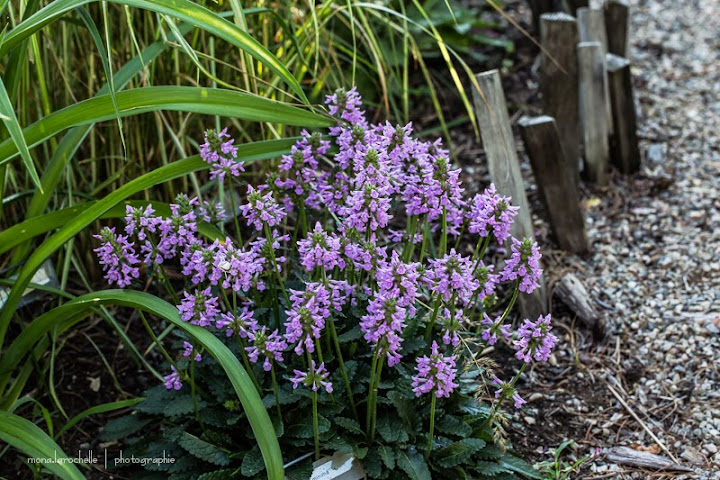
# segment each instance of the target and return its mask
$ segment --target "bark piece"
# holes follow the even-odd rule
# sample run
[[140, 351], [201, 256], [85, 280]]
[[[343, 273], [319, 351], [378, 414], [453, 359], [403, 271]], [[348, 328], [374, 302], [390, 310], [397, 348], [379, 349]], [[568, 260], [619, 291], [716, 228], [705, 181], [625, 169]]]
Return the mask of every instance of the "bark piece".
[[629, 58], [629, 41], [630, 13], [629, 4], [627, 0], [608, 0], [605, 5], [605, 23], [607, 42], [607, 52], [623, 57]]
[[580, 280], [574, 274], [567, 274], [555, 285], [554, 294], [573, 311], [584, 325], [593, 332], [593, 337], [597, 339], [603, 338], [605, 334], [605, 323], [597, 309], [594, 306], [591, 297]]
[[657, 471], [669, 471], [692, 472], [692, 468], [677, 464], [665, 457], [642, 451], [635, 450], [628, 447], [613, 447], [605, 452], [605, 456], [608, 461], [614, 463], [628, 465], [640, 468], [649, 469]]

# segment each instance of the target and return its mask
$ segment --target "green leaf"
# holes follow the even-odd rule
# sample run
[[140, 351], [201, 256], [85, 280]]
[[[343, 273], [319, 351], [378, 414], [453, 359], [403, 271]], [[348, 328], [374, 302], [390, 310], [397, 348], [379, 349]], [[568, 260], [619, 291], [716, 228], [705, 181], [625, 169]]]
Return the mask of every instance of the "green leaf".
[[451, 415], [446, 414], [436, 421], [435, 427], [438, 432], [463, 437], [468, 437], [472, 432], [472, 427], [463, 420]]
[[385, 413], [380, 415], [377, 421], [377, 431], [386, 443], [391, 444], [403, 443], [407, 442], [409, 438], [406, 429], [404, 428], [402, 420], [396, 416]]
[[390, 448], [384, 445], [379, 445], [375, 448], [377, 448], [378, 454], [380, 458], [387, 468], [391, 470], [395, 469], [395, 456], [394, 451]]
[[540, 474], [529, 464], [520, 458], [515, 456], [506, 454], [500, 457], [499, 464], [505, 468], [529, 478], [538, 479], [542, 478]]
[[334, 420], [337, 425], [352, 433], [355, 433], [361, 435], [365, 435], [365, 431], [361, 428], [359, 422], [353, 419], [342, 417], [336, 417]]
[[397, 466], [405, 472], [409, 476], [411, 480], [431, 480], [432, 478], [427, 465], [422, 455], [413, 449], [412, 451], [400, 450], [396, 452], [397, 462]]
[[[312, 415], [308, 415], [295, 420], [286, 430], [287, 435], [291, 437], [302, 438], [312, 438], [314, 434], [313, 431], [313, 419]], [[329, 420], [322, 415], [318, 415], [318, 432], [321, 434], [329, 431], [331, 425]]]
[[9, 133], [11, 138], [3, 143], [10, 143], [15, 149], [15, 151], [20, 153], [26, 168], [35, 186], [42, 190], [40, 180], [31, 156], [21, 127], [15, 114], [13, 106], [1, 77], [0, 78], [0, 115]]
[[[265, 65], [289, 85], [292, 89], [304, 103], [309, 103], [298, 81], [287, 69], [280, 60], [276, 57], [264, 46], [239, 27], [207, 9], [190, 0], [109, 0], [115, 3], [148, 10], [158, 13], [172, 16], [196, 26], [214, 35], [227, 41], [246, 52]], [[83, 5], [91, 3], [98, 0], [55, 0], [15, 27], [6, 35], [3, 43], [0, 47], [0, 58], [25, 39], [48, 24], [58, 19], [67, 13]]]
[[147, 425], [151, 421], [148, 419], [144, 419], [137, 415], [127, 415], [125, 416], [110, 420], [103, 429], [100, 438], [104, 441], [116, 440], [127, 437], [139, 431]]
[[117, 410], [129, 407], [137, 404], [146, 400], [142, 397], [138, 398], [100, 404], [87, 409], [72, 418], [54, 435], [54, 438], [58, 438], [66, 431], [87, 417], [93, 415]]
[[212, 472], [205, 473], [196, 478], [198, 480], [233, 480], [237, 478], [239, 474], [238, 469], [223, 469]]
[[261, 453], [258, 447], [256, 445], [244, 456], [241, 467], [241, 472], [243, 476], [247, 477], [251, 477], [259, 473], [264, 469], [264, 465]]
[[[56, 459], [67, 458], [67, 456], [57, 444], [42, 430], [32, 422], [9, 412], [0, 410], [0, 440], [15, 448], [31, 458], [40, 459]], [[85, 478], [75, 464], [70, 462], [48, 462], [41, 465], [62, 480], [76, 480]]]
[[[178, 439], [178, 444], [193, 456], [210, 463], [221, 466], [226, 466], [230, 464], [230, 460], [226, 452], [214, 445], [186, 432], [182, 432]], [[259, 456], [262, 460], [262, 455]]]
[[494, 462], [480, 461], [474, 461], [474, 471], [487, 477], [493, 477], [501, 473], [509, 472], [508, 470], [499, 464]]
[[180, 319], [177, 307], [148, 293], [128, 290], [106, 290], [99, 292], [93, 292], [79, 297], [43, 315], [29, 324], [28, 329], [43, 319], [44, 329], [49, 328], [59, 320], [80, 311], [91, 310], [106, 304], [130, 307], [161, 317], [189, 334], [199, 346], [204, 348], [221, 366], [225, 372], [241, 402], [266, 464], [269, 480], [283, 480], [282, 456], [277, 438], [274, 434], [272, 423], [252, 382], [234, 354], [222, 342], [206, 329], [184, 322]]
[[[123, 117], [161, 110], [181, 111], [238, 118], [251, 121], [268, 122], [307, 127], [326, 127], [334, 124], [334, 120], [327, 116], [314, 113], [298, 107], [249, 94], [230, 90], [196, 87], [174, 86], [151, 86], [121, 91], [116, 94], [118, 116]], [[91, 124], [115, 118], [116, 112], [111, 95], [100, 95], [74, 104], [52, 113], [25, 128], [22, 132], [29, 148], [34, 146], [69, 128], [80, 125]], [[4, 163], [18, 154], [18, 148], [11, 138], [0, 144], [0, 164]]]
[[345, 343], [353, 341], [358, 339], [362, 337], [362, 332], [359, 326], [357, 325], [351, 329], [339, 335], [338, 336], [338, 340], [340, 344]]
[[453, 443], [434, 452], [433, 456], [433, 460], [441, 466], [445, 468], [451, 468], [465, 461], [468, 461], [472, 455], [484, 447], [487, 444], [482, 439], [474, 438], [467, 438]]
[[[195, 411], [192, 394], [184, 394], [173, 398], [173, 399], [166, 403], [163, 413], [166, 416], [173, 417], [190, 414]], [[207, 403], [203, 400], [198, 400], [198, 410], [202, 409]]]

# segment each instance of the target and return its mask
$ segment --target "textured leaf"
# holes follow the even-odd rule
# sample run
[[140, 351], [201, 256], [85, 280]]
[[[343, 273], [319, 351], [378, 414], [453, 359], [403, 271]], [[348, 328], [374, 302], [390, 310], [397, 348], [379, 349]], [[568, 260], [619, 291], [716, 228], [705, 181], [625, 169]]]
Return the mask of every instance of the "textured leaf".
[[394, 451], [390, 448], [384, 445], [380, 445], [376, 446], [379, 457], [388, 469], [393, 470], [395, 467], [395, 456]]
[[126, 415], [126, 416], [110, 420], [105, 426], [100, 437], [103, 441], [116, 440], [129, 436], [139, 431], [151, 421], [147, 419], [142, 419], [137, 415]]
[[435, 427], [438, 432], [463, 437], [468, 437], [472, 432], [472, 427], [462, 420], [454, 416], [445, 414], [436, 422]]
[[538, 479], [542, 478], [540, 474], [529, 464], [520, 458], [518, 457], [506, 454], [501, 457], [499, 461], [500, 464], [507, 469], [529, 478]]
[[334, 420], [336, 424], [348, 431], [354, 433], [361, 435], [365, 435], [364, 431], [356, 420], [348, 418], [342, 417], [336, 417]]
[[243, 476], [250, 477], [255, 475], [261, 472], [264, 468], [264, 464], [263, 460], [262, 455], [258, 447], [254, 447], [244, 456], [241, 467], [241, 472]]
[[222, 469], [211, 472], [205, 473], [196, 478], [198, 480], [235, 480], [238, 476], [238, 469]]
[[[191, 395], [187, 394], [173, 399], [167, 403], [163, 412], [167, 417], [172, 417], [194, 413], [195, 410], [192, 397]], [[203, 400], [197, 399], [198, 409], [202, 409], [206, 404]]]
[[403, 443], [407, 442], [409, 438], [407, 432], [404, 427], [401, 419], [396, 416], [385, 413], [385, 414], [379, 416], [377, 423], [377, 431], [386, 443], [391, 444]]
[[226, 452], [214, 445], [186, 432], [183, 432], [178, 439], [178, 444], [181, 446], [192, 455], [200, 459], [213, 464], [221, 466], [226, 466], [230, 464], [230, 460]]
[[404, 450], [396, 451], [397, 462], [397, 466], [405, 472], [409, 476], [411, 480], [431, 480], [432, 478], [426, 462], [421, 454], [414, 450], [410, 451]]
[[362, 337], [362, 332], [359, 326], [357, 325], [351, 329], [339, 335], [338, 334], [338, 339], [339, 343], [345, 343], [353, 341], [358, 339]]
[[494, 462], [478, 461], [480, 462], [475, 462], [474, 471], [488, 478], [494, 477], [501, 473], [508, 472], [508, 470], [499, 464]]
[[472, 455], [483, 448], [487, 444], [482, 439], [472, 438], [467, 438], [442, 448], [435, 452], [432, 459], [444, 468], [451, 468], [465, 461], [468, 461]]
[[[287, 435], [290, 436], [300, 438], [311, 438], [314, 436], [313, 429], [313, 418], [311, 414], [297, 420], [289, 427], [286, 430]], [[323, 433], [329, 430], [331, 425], [329, 420], [321, 415], [318, 415], [318, 429], [319, 433]]]
[[363, 461], [363, 466], [367, 475], [371, 478], [380, 478], [383, 472], [382, 463], [379, 453], [376, 449], [372, 449], [367, 456]]

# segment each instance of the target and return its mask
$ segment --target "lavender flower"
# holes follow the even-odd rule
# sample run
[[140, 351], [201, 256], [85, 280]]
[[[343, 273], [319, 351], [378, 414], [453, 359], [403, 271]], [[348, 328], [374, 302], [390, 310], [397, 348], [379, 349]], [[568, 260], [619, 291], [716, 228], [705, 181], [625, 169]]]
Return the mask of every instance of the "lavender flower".
[[457, 372], [455, 356], [445, 356], [439, 353], [439, 349], [437, 343], [433, 340], [431, 357], [425, 356], [417, 358], [416, 374], [412, 380], [413, 391], [417, 397], [427, 393], [433, 392], [438, 398], [445, 397], [449, 397], [458, 384], [454, 383]]
[[211, 129], [205, 132], [205, 142], [201, 146], [200, 154], [202, 159], [206, 162], [212, 165], [210, 176], [211, 181], [216, 178], [221, 182], [224, 181], [225, 175], [238, 177], [244, 170], [242, 162], [237, 162], [237, 149], [234, 145], [234, 140], [227, 133], [227, 127], [218, 133]]
[[180, 379], [180, 375], [174, 366], [171, 366], [171, 373], [164, 377], [165, 386], [168, 390], [172, 389], [176, 390], [180, 390], [182, 387], [182, 383]]
[[270, 190], [265, 195], [261, 189], [255, 189], [249, 184], [247, 197], [248, 203], [239, 207], [243, 215], [247, 219], [248, 223], [254, 225], [257, 230], [263, 230], [263, 223], [271, 227], [279, 225], [285, 217], [285, 211], [274, 198]]
[[483, 319], [481, 320], [481, 324], [486, 327], [481, 331], [481, 338], [491, 346], [495, 344], [501, 336], [502, 337], [509, 341], [511, 325], [502, 323], [502, 317], [498, 316], [493, 322], [487, 314], [483, 314]]
[[472, 201], [467, 216], [470, 222], [468, 229], [469, 232], [485, 237], [491, 232], [496, 238], [499, 244], [503, 244], [510, 235], [510, 229], [520, 208], [511, 205], [511, 198], [498, 195], [494, 184], [492, 184], [481, 194], [477, 194]]
[[251, 336], [253, 331], [257, 329], [257, 322], [253, 317], [253, 313], [249, 306], [246, 305], [241, 308], [240, 314], [236, 316], [231, 313], [222, 313], [219, 319], [216, 320], [215, 327], [219, 330], [226, 329], [226, 336], [229, 337], [236, 335], [243, 339], [249, 339]]
[[526, 238], [522, 242], [513, 237], [512, 252], [511, 258], [507, 260], [504, 268], [501, 274], [501, 280], [504, 281], [520, 280], [519, 286], [519, 290], [529, 294], [539, 287], [539, 280], [543, 272], [539, 264], [541, 256], [536, 242]]
[[218, 298], [211, 295], [211, 289], [208, 287], [201, 291], [196, 289], [193, 295], [183, 291], [184, 297], [178, 309], [182, 320], [191, 324], [205, 327], [214, 323], [216, 317], [220, 312], [218, 305]]
[[508, 398], [513, 398], [515, 409], [520, 409], [527, 402], [523, 399], [512, 385], [508, 383], [501, 381], [498, 377], [494, 377], [492, 381], [493, 384], [499, 387], [495, 392], [495, 399]]
[[308, 283], [305, 291], [290, 290], [291, 294], [292, 309], [286, 311], [288, 318], [285, 324], [286, 331], [285, 337], [290, 344], [297, 344], [294, 350], [297, 355], [301, 355], [306, 351], [314, 353], [314, 340], [319, 339], [325, 326], [325, 322], [330, 316], [331, 293], [322, 283]]
[[293, 389], [295, 389], [301, 385], [309, 387], [314, 391], [318, 391], [321, 387], [325, 389], [327, 393], [331, 393], [333, 389], [332, 383], [327, 380], [329, 373], [326, 369], [324, 363], [322, 363], [316, 368], [315, 360], [311, 360], [311, 369], [307, 372], [303, 372], [299, 370], [294, 370], [295, 376], [290, 379], [293, 384]]
[[[193, 345], [189, 342], [185, 341], [183, 344], [183, 356], [185, 357], [189, 357], [193, 354], [194, 350], [194, 349]], [[202, 358], [201, 354], [197, 351], [193, 359], [197, 362], [201, 362]]]
[[105, 277], [110, 284], [116, 284], [122, 288], [129, 286], [134, 278], [138, 278], [139, 274], [139, 268], [133, 265], [139, 264], [139, 260], [135, 253], [133, 246], [135, 244], [127, 242], [127, 236], [119, 235], [115, 235], [115, 228], [104, 227], [101, 231], [99, 235], [94, 235], [94, 238], [100, 239], [102, 243], [99, 247], [93, 250], [98, 254], [99, 262], [105, 272]]
[[365, 118], [364, 113], [360, 108], [362, 106], [361, 97], [354, 86], [351, 90], [347, 91], [343, 89], [339, 89], [332, 95], [327, 96], [325, 102], [328, 106], [330, 115], [337, 117], [347, 122], [352, 125], [367, 125]]
[[389, 261], [383, 261], [379, 264], [375, 277], [381, 294], [386, 297], [393, 297], [397, 299], [397, 305], [408, 309], [408, 316], [412, 317], [416, 314], [414, 304], [420, 294], [419, 287], [421, 276], [420, 267], [420, 263], [404, 263], [397, 252], [393, 250]]
[[366, 341], [372, 345], [378, 351], [378, 355], [387, 355], [388, 366], [393, 366], [400, 362], [402, 357], [399, 352], [403, 341], [402, 335], [405, 325], [406, 309], [398, 305], [398, 299], [394, 297], [387, 297], [379, 293], [371, 301], [367, 308], [368, 313], [361, 318], [360, 327]]
[[460, 342], [460, 337], [458, 333], [462, 331], [465, 321], [462, 311], [458, 309], [453, 314], [449, 309], [445, 308], [443, 312], [444, 319], [443, 324], [443, 334], [442, 339], [444, 344], [448, 345], [452, 344], [453, 347], [457, 347]]
[[436, 295], [440, 295], [446, 302], [450, 301], [453, 295], [465, 303], [469, 302], [473, 294], [479, 287], [479, 283], [473, 273], [473, 264], [470, 258], [460, 255], [452, 248], [449, 254], [439, 260], [430, 260], [432, 269], [426, 274], [432, 290]]
[[266, 288], [260, 278], [266, 268], [266, 259], [262, 257], [256, 249], [247, 250], [235, 247], [229, 237], [223, 242], [218, 244], [214, 257], [212, 270], [207, 277], [213, 285], [221, 284], [222, 288], [231, 289], [236, 292], [247, 292], [253, 288], [261, 291]]
[[517, 351], [515, 356], [519, 359], [529, 363], [533, 358], [537, 361], [545, 361], [550, 357], [551, 351], [557, 341], [557, 337], [549, 331], [552, 330], [550, 313], [544, 317], [540, 316], [535, 322], [525, 319], [524, 323], [518, 330], [518, 339], [514, 342], [513, 347]]
[[211, 204], [210, 202], [204, 201], [198, 212], [198, 216], [204, 221], [208, 223], [217, 224], [223, 222], [227, 217], [223, 205], [220, 203]]
[[158, 224], [162, 220], [154, 215], [155, 211], [149, 203], [145, 208], [139, 207], [135, 208], [130, 205], [126, 205], [126, 213], [125, 220], [126, 224], [125, 231], [128, 235], [136, 235], [138, 240], [142, 241], [146, 239], [148, 233], [156, 233]]
[[318, 267], [323, 267], [327, 273], [337, 266], [341, 269], [345, 268], [346, 264], [340, 253], [341, 247], [340, 241], [337, 235], [330, 235], [324, 230], [319, 222], [317, 222], [313, 231], [309, 233], [307, 238], [298, 241], [298, 252], [300, 256], [300, 262], [305, 268], [309, 272]]
[[255, 325], [250, 338], [251, 344], [249, 347], [245, 347], [248, 353], [249, 360], [254, 363], [258, 362], [260, 355], [265, 356], [263, 365], [264, 371], [270, 371], [272, 367], [272, 361], [283, 362], [283, 357], [282, 352], [287, 348], [287, 344], [280, 335], [277, 329], [269, 334], [266, 333], [267, 329], [265, 326], [259, 328]]

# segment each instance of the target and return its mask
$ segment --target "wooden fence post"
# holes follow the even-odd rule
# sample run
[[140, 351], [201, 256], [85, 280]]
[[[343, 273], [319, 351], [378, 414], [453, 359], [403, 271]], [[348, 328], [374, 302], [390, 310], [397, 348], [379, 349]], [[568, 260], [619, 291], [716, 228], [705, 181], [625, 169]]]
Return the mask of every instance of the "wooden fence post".
[[[519, 239], [526, 237], [534, 240], [533, 227], [513, 135], [509, 119], [507, 107], [499, 73], [496, 69], [476, 75], [481, 92], [473, 91], [474, 104], [483, 143], [487, 158], [490, 176], [500, 195], [511, 195], [513, 204], [521, 208], [512, 229], [512, 234]], [[534, 318], [547, 311], [547, 301], [544, 281], [542, 277], [540, 281], [541, 286], [530, 295], [521, 295], [519, 301], [522, 315], [527, 318]]]
[[613, 117], [615, 128], [611, 137], [611, 145], [612, 159], [622, 173], [633, 173], [639, 170], [641, 161], [637, 135], [636, 114], [631, 76], [630, 63], [627, 59], [611, 54], [607, 54], [606, 60]]
[[608, 0], [605, 5], [605, 22], [607, 42], [607, 52], [629, 59], [629, 36], [628, 34], [630, 25], [629, 4], [627, 0]]
[[531, 163], [538, 187], [547, 207], [553, 233], [560, 247], [565, 250], [575, 253], [586, 253], [588, 246], [584, 218], [579, 205], [579, 195], [574, 175], [567, 165], [560, 143], [560, 137], [554, 118], [547, 116], [541, 116], [533, 118], [524, 117], [519, 120], [520, 131]]
[[551, 13], [542, 15], [540, 21], [541, 43], [546, 52], [542, 52], [540, 71], [540, 88], [543, 98], [544, 107], [543, 112], [555, 118], [561, 137], [562, 147], [568, 163], [573, 169], [577, 181], [580, 156], [580, 136], [577, 55], [578, 32], [576, 18], [564, 13]]
[[580, 42], [578, 46], [580, 113], [583, 135], [583, 140], [585, 159], [585, 169], [588, 179], [602, 186], [607, 185], [608, 181], [608, 136], [607, 121], [605, 113], [605, 60], [600, 42]]
[[[577, 17], [580, 42], [600, 42], [602, 46], [602, 55], [604, 56], [608, 50], [608, 42], [603, 11], [599, 9], [583, 8], [577, 9]], [[612, 114], [609, 98], [609, 92], [607, 78], [603, 82], [605, 90], [604, 91], [606, 114], [608, 125], [608, 131], [611, 135], [613, 131]]]
[[555, 11], [554, 4], [554, 0], [528, 0], [532, 12], [533, 22], [533, 26], [536, 32], [538, 32], [540, 27], [540, 18], [542, 14], [549, 12]]
[[589, 0], [563, 0], [566, 11], [570, 13], [571, 15], [575, 15], [577, 9], [589, 6]]

